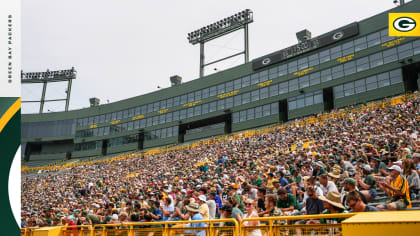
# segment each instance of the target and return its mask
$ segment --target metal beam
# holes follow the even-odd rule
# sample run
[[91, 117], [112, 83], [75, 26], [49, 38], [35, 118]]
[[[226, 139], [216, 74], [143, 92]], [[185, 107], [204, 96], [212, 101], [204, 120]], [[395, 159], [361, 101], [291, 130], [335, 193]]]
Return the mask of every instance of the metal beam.
[[45, 96], [47, 84], [47, 82], [44, 82], [43, 84], [43, 88], [42, 92], [40, 107], [39, 113], [43, 113], [43, 109], [45, 100]]
[[68, 111], [69, 104], [70, 100], [71, 88], [72, 84], [72, 80], [69, 80], [68, 82], [67, 93], [66, 102], [65, 111]]
[[245, 53], [245, 51], [243, 51], [238, 53], [237, 53], [227, 57], [216, 60], [217, 61], [210, 62], [204, 65], [205, 66], [207, 66], [221, 61], [237, 56]]

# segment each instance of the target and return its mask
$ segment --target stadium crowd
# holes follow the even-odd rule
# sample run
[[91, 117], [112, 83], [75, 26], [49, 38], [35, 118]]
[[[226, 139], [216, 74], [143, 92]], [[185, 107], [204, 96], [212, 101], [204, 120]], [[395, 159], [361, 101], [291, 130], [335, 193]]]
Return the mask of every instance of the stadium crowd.
[[[170, 151], [153, 155], [131, 154], [119, 160], [83, 165], [47, 173], [23, 175], [22, 180], [22, 227], [35, 227], [65, 225], [86, 225], [140, 222], [233, 218], [239, 221], [246, 218], [287, 215], [318, 214], [387, 210], [403, 210], [412, 208], [412, 203], [419, 196], [420, 184], [420, 146], [419, 127], [420, 95], [390, 106], [369, 106], [344, 112], [332, 111], [327, 119], [314, 118], [312, 122], [300, 122], [279, 126], [265, 133], [256, 132], [252, 135], [239, 134], [230, 138], [192, 147], [188, 149]], [[326, 220], [302, 220], [292, 223], [299, 224], [334, 222], [334, 218]], [[251, 235], [262, 235], [256, 229]], [[246, 224], [259, 225], [258, 220]], [[195, 228], [203, 225], [195, 222]]]

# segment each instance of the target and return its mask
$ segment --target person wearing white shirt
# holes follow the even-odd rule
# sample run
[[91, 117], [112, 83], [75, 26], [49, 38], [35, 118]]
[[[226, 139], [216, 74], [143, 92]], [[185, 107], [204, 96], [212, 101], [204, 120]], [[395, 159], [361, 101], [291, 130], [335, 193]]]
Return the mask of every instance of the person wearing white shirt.
[[327, 196], [326, 195], [331, 191], [335, 191], [338, 192], [338, 190], [334, 182], [328, 180], [328, 175], [326, 174], [322, 174], [324, 175], [319, 176], [319, 180], [321, 191], [322, 189], [323, 195]]

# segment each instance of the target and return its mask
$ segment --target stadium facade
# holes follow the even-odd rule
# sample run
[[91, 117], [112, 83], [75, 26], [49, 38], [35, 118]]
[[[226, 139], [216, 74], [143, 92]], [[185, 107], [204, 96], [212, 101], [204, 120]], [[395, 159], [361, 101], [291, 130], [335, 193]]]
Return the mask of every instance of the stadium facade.
[[273, 124], [321, 112], [413, 91], [419, 89], [420, 57], [420, 37], [388, 37], [388, 12], [420, 12], [420, 1], [413, 1], [406, 4], [358, 22], [353, 23], [290, 47], [253, 60], [248, 63], [204, 77], [147, 94], [113, 103], [78, 110], [40, 114], [28, 114], [22, 116], [22, 156], [28, 163], [43, 164], [52, 160], [96, 156], [183, 142], [226, 133]]

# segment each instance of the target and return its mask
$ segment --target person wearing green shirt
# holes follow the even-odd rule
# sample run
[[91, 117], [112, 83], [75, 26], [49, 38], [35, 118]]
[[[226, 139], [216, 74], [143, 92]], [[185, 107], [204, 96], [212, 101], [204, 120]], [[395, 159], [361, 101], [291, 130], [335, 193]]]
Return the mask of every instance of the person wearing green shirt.
[[257, 173], [253, 176], [253, 182], [252, 180], [251, 185], [256, 186], [257, 188], [261, 186], [263, 183], [262, 179], [261, 179]]
[[282, 188], [277, 192], [279, 197], [277, 200], [277, 208], [278, 208], [282, 211], [284, 215], [290, 215], [295, 211], [301, 210], [300, 209], [299, 205], [297, 202], [296, 198], [293, 194], [287, 193], [286, 189]]
[[356, 176], [357, 186], [359, 186], [359, 187], [361, 191], [360, 191], [365, 197], [367, 201], [373, 200], [377, 196], [376, 189], [375, 184], [376, 186], [376, 181], [372, 174], [371, 175], [372, 168], [368, 165], [364, 165], [362, 170], [364, 177], [365, 175], [365, 179], [363, 182], [359, 175]]
[[372, 164], [374, 165], [373, 170], [372, 170], [374, 174], [372, 175], [377, 176], [381, 176], [383, 177], [388, 175], [387, 172], [387, 168], [386, 164], [381, 161], [380, 160], [378, 156], [373, 156], [372, 159]]

